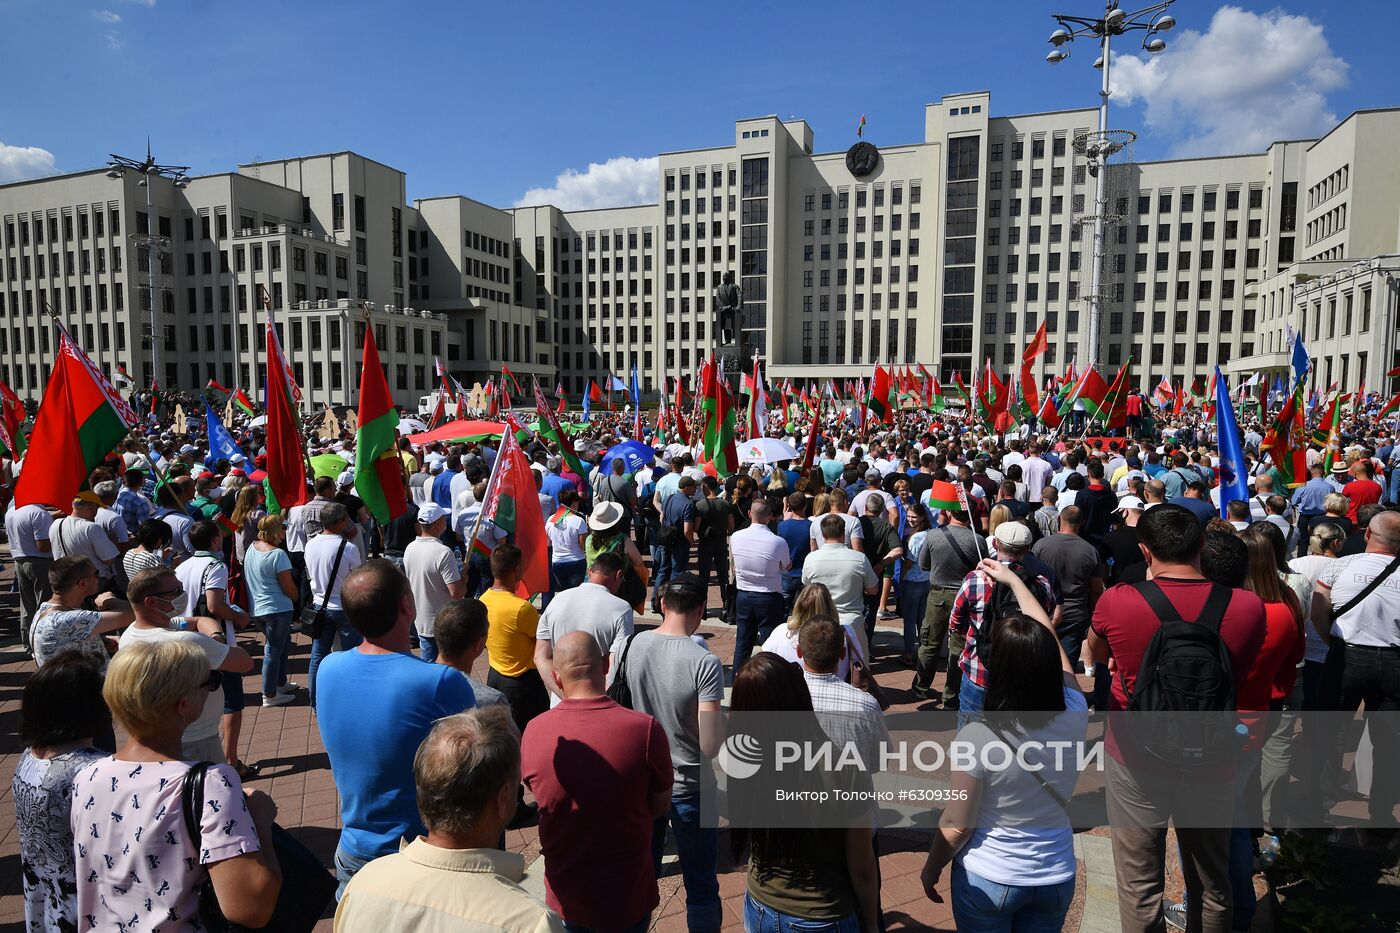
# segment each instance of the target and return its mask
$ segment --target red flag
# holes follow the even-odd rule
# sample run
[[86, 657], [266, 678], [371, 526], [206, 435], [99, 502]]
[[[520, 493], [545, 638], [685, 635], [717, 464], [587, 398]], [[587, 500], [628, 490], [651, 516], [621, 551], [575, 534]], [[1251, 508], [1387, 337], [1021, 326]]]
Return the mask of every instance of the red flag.
[[280, 508], [284, 511], [308, 501], [305, 454], [296, 414], [291, 372], [284, 356], [270, 310], [267, 310], [265, 324], [267, 372], [264, 388], [264, 408], [266, 415], [267, 470], [273, 493]]
[[28, 415], [23, 403], [11, 387], [0, 381], [0, 421], [6, 433], [4, 444], [14, 459], [23, 457], [27, 448], [27, 442], [22, 432], [22, 426]]
[[815, 406], [811, 412], [812, 421], [810, 426], [801, 469], [803, 473], [807, 472], [813, 465], [820, 426], [823, 397], [819, 394], [816, 399]]
[[588, 391], [588, 395], [590, 403], [596, 403], [604, 401], [603, 393], [595, 380], [590, 379]]
[[690, 432], [684, 414], [684, 388], [682, 380], [678, 377], [676, 381], [676, 390], [674, 406], [674, 415], [676, 426], [676, 432], [685, 446], [691, 446]]
[[1048, 349], [1048, 340], [1046, 323], [1042, 320], [1036, 333], [1023, 353], [1022, 360], [1024, 364], [1032, 361], [1039, 355]]
[[1042, 424], [1051, 429], [1057, 428], [1063, 422], [1055, 403], [1055, 397], [1048, 392], [1039, 410], [1037, 417]]
[[533, 472], [516, 438], [517, 433], [526, 430], [508, 413], [506, 420], [508, 429], [504, 436], [493, 475], [483, 501], [482, 516], [510, 535], [513, 543], [523, 552], [522, 578], [517, 594], [527, 599], [549, 589], [549, 567], [548, 542]]
[[217, 382], [212, 377], [208, 381], [206, 388], [214, 388], [226, 394], [231, 394], [231, 390]]
[[[372, 329], [367, 327], [363, 350], [354, 464], [355, 491], [378, 522], [385, 524], [405, 514], [407, 507], [404, 468], [396, 447], [397, 439], [398, 413], [393, 404]], [[439, 407], [444, 404], [439, 394]]]

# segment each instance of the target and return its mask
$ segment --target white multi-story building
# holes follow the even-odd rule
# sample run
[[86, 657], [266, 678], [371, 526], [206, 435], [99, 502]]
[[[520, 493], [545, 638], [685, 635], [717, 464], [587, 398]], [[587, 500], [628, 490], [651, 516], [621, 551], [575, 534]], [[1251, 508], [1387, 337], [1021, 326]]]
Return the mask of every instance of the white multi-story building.
[[[123, 364], [139, 385], [150, 382], [145, 260], [128, 238], [148, 231], [170, 239], [159, 264], [157, 336], [162, 384], [196, 389], [211, 377], [255, 389], [262, 384], [260, 288], [267, 289], [310, 404], [354, 402], [367, 300], [392, 391], [401, 405], [434, 388], [433, 357], [469, 385], [507, 367], [573, 393], [636, 367], [648, 394], [677, 377], [687, 381], [718, 344], [713, 290], [731, 272], [744, 295], [743, 352], [761, 352], [772, 378], [854, 377], [879, 364], [927, 364], [947, 380], [989, 361], [1006, 373], [1042, 321], [1051, 343], [1036, 365], [1040, 377], [1083, 363], [1090, 315], [1079, 295], [1091, 258], [1079, 223], [1095, 192], [1074, 139], [1097, 123], [1093, 109], [997, 117], [986, 91], [947, 96], [925, 107], [924, 140], [859, 152], [816, 152], [809, 124], [770, 116], [738, 120], [729, 145], [660, 154], [655, 204], [570, 212], [550, 206], [498, 209], [458, 195], [406, 202], [403, 173], [350, 152], [244, 165], [235, 173], [194, 178], [183, 191], [155, 178], [152, 219], [132, 178], [113, 182], [102, 170], [0, 186], [0, 351], [5, 377], [24, 395], [38, 396], [54, 344], [39, 310], [50, 304], [109, 371]], [[1317, 363], [1315, 382], [1378, 387], [1397, 356], [1395, 270], [1400, 269], [1400, 180], [1387, 166], [1400, 138], [1400, 109], [1355, 112], [1320, 140], [1279, 141], [1259, 154], [1126, 164], [1113, 170], [1099, 365], [1111, 370], [1132, 356], [1137, 385], [1189, 381], [1216, 366], [1237, 374], [1287, 368], [1289, 328], [1302, 334]]]

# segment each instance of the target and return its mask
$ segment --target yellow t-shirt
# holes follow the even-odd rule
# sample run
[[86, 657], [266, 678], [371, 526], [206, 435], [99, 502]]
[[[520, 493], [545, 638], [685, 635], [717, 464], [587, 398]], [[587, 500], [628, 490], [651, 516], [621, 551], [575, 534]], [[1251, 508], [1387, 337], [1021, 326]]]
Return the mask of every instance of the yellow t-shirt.
[[417, 472], [419, 467], [419, 462], [416, 456], [407, 451], [399, 450], [398, 454], [406, 469], [410, 475]]
[[533, 659], [539, 615], [536, 609], [526, 600], [512, 593], [489, 589], [479, 599], [487, 607], [489, 624], [486, 645], [490, 667], [506, 677], [519, 677], [535, 668]]

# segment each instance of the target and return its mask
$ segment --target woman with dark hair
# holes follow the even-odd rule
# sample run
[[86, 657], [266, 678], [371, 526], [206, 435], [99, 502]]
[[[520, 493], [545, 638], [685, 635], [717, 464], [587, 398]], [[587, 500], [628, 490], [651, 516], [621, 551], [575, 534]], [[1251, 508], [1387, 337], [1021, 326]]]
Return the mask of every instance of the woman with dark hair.
[[20, 738], [25, 748], [14, 774], [11, 789], [20, 837], [20, 855], [27, 930], [78, 930], [73, 836], [70, 821], [74, 775], [107, 755], [93, 746], [95, 736], [112, 734], [111, 717], [102, 697], [101, 665], [95, 656], [71, 649], [55, 655], [29, 679], [22, 692]]
[[[736, 861], [741, 861], [746, 846], [749, 854], [744, 915], [745, 930], [751, 933], [782, 933], [807, 929], [844, 933], [874, 933], [878, 928], [878, 870], [869, 818], [853, 819], [848, 827], [762, 828], [731, 827], [731, 843]], [[783, 734], [795, 741], [822, 744], [829, 741], [817, 720], [805, 678], [798, 667], [771, 652], [756, 652], [735, 675], [730, 704], [731, 713], [784, 712]], [[814, 791], [829, 777], [815, 770], [800, 772], [795, 780]], [[733, 781], [730, 787], [731, 802], [742, 797]]]
[[141, 571], [169, 565], [174, 553], [170, 545], [173, 539], [172, 528], [166, 523], [158, 519], [148, 519], [139, 526], [136, 536], [137, 546], [127, 551], [123, 558], [123, 565], [127, 580], [133, 579]]
[[[958, 931], [1061, 928], [1073, 896], [1076, 866], [1067, 805], [1078, 775], [1073, 769], [1056, 770], [1055, 742], [1082, 743], [1087, 729], [1087, 703], [1051, 623], [1035, 596], [1009, 567], [994, 560], [983, 560], [978, 568], [1015, 593], [1021, 611], [997, 621], [988, 644], [985, 720], [969, 722], [957, 736], [978, 748], [973, 769], [952, 771], [952, 800], [940, 820], [922, 876], [926, 894], [934, 901], [942, 900], [936, 889], [944, 867], [952, 861], [952, 907]], [[996, 745], [1001, 755], [1012, 754], [1022, 766], [998, 770], [986, 768], [983, 748]]]

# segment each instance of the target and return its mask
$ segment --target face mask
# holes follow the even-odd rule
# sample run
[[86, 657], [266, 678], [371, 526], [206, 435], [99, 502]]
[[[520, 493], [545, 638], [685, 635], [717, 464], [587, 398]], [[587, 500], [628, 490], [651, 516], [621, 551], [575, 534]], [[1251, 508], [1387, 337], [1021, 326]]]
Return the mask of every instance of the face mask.
[[168, 608], [161, 611], [167, 620], [172, 619], [182, 614], [183, 594], [179, 594], [172, 597], [156, 597], [160, 601], [167, 602]]

